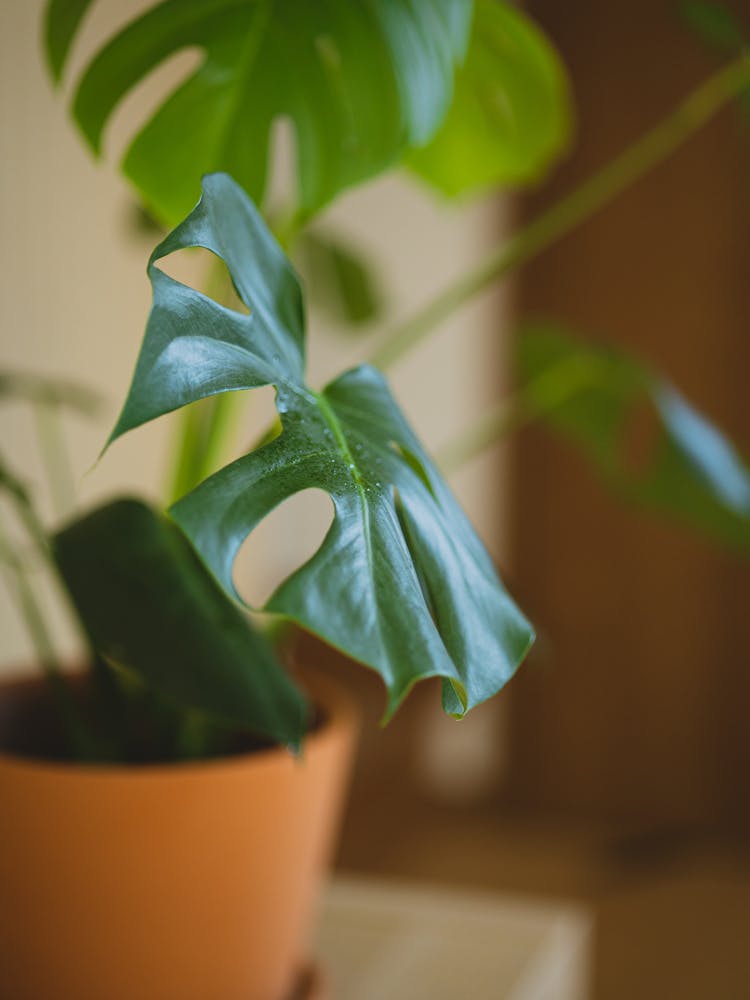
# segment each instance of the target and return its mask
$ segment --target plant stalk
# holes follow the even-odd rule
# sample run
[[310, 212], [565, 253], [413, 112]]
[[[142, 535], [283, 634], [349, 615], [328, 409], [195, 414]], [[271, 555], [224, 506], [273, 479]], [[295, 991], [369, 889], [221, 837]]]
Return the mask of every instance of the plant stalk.
[[75, 483], [66, 443], [61, 424], [61, 415], [57, 404], [38, 402], [33, 406], [41, 455], [45, 466], [50, 492], [57, 517], [62, 518], [71, 511], [75, 503]]
[[598, 383], [604, 366], [598, 359], [577, 357], [565, 360], [544, 371], [526, 385], [500, 400], [473, 425], [436, 452], [436, 462], [444, 473], [451, 474], [507, 434], [523, 427], [554, 411], [581, 391]]
[[583, 184], [539, 216], [501, 245], [478, 266], [466, 274], [405, 322], [397, 326], [384, 340], [370, 358], [371, 363], [382, 369], [388, 369], [415, 347], [439, 324], [470, 299], [513, 270], [536, 257], [539, 253], [586, 221], [610, 201], [644, 176], [693, 136], [729, 102], [750, 85], [750, 58], [743, 54], [692, 91], [674, 111]]
[[[215, 470], [219, 463], [223, 445], [237, 412], [238, 393], [223, 393], [199, 400], [186, 407], [181, 411], [176, 429], [176, 444], [173, 464], [168, 476], [166, 491], [169, 503], [176, 501], [190, 491]], [[209, 265], [206, 281], [206, 294], [221, 304], [226, 304], [230, 298], [230, 280], [222, 259], [214, 258]]]
[[25, 624], [40, 665], [59, 713], [67, 743], [77, 758], [87, 760], [96, 754], [96, 744], [83, 721], [55, 653], [50, 631], [27, 575], [26, 569], [21, 559], [13, 549], [0, 525], [0, 563], [9, 591], [16, 601], [20, 615]]
[[[0, 460], [0, 488], [5, 490], [15, 510], [16, 514], [34, 549], [42, 558], [50, 573], [50, 577], [66, 607], [70, 608], [71, 618], [76, 626], [85, 645], [90, 646], [89, 639], [77, 613], [71, 606], [68, 592], [52, 553], [49, 538], [26, 487]], [[2, 548], [7, 552], [11, 551], [7, 542]]]
[[37, 655], [41, 667], [48, 678], [59, 676], [61, 672], [54, 652], [54, 648], [44, 615], [30, 585], [25, 568], [21, 559], [13, 549], [2, 527], [0, 527], [0, 561], [9, 591], [15, 597], [19, 612], [25, 623], [28, 633]]

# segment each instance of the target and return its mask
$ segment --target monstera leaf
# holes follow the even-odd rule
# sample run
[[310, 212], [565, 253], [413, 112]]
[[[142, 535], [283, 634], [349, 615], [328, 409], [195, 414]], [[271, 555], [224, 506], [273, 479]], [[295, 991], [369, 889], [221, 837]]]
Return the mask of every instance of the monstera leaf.
[[[474, 10], [473, 0], [275, 0], [163, 0], [126, 26], [94, 56], [76, 88], [72, 112], [94, 152], [100, 153], [104, 129], [121, 99], [160, 63], [181, 50], [198, 47], [204, 55], [199, 67], [172, 93], [133, 140], [122, 167], [151, 210], [172, 225], [191, 208], [199, 175], [214, 170], [228, 170], [260, 204], [265, 193], [272, 125], [285, 117], [294, 127], [297, 151], [297, 209], [304, 219], [345, 189], [377, 174], [397, 162], [408, 150], [427, 145], [442, 124], [453, 96], [455, 70], [465, 59]], [[556, 57], [538, 31], [502, 0], [479, 0], [469, 62], [459, 80], [457, 100], [440, 138], [415, 164], [426, 178], [449, 189], [536, 176], [559, 148], [568, 123], [565, 85]], [[48, 60], [57, 81], [92, 0], [49, 0], [45, 30]]]
[[[298, 198], [301, 215], [309, 215], [343, 189], [376, 174], [394, 162], [407, 145], [427, 142], [442, 120], [452, 97], [454, 66], [465, 54], [472, 13], [470, 0], [329, 0], [325, 3], [296, 0], [166, 0], [149, 9], [105, 45], [85, 71], [74, 97], [74, 115], [91, 147], [99, 153], [104, 129], [116, 105], [143, 77], [175, 52], [197, 45], [205, 55], [200, 67], [168, 98], [131, 144], [122, 166], [149, 206], [172, 224], [192, 206], [196, 182], [202, 173], [219, 169], [230, 171], [259, 202], [266, 186], [271, 126], [277, 118], [288, 117], [294, 126], [298, 153]], [[92, 0], [50, 0], [46, 28], [48, 56], [53, 73], [59, 78], [80, 23]]]
[[53, 553], [69, 593], [95, 649], [106, 658], [138, 674], [149, 686], [184, 707], [196, 709], [281, 743], [298, 745], [308, 721], [305, 703], [261, 634], [254, 630], [244, 613], [222, 592], [175, 525], [139, 500], [127, 498], [108, 503], [69, 524], [53, 538]]
[[[608, 484], [629, 501], [678, 518], [712, 537], [750, 553], [750, 470], [732, 443], [663, 379], [623, 352], [582, 343], [567, 332], [551, 325], [527, 329], [521, 340], [520, 365], [531, 412], [545, 419], [559, 434], [583, 449]], [[636, 461], [628, 453], [628, 428], [641, 410], [651, 421], [647, 453]]]
[[[318, 393], [304, 382], [304, 323], [302, 295], [295, 273], [243, 191], [226, 174], [204, 178], [202, 198], [195, 210], [153, 253], [149, 268], [155, 298], [129, 396], [111, 438], [193, 400], [221, 392], [274, 384], [282, 434], [212, 476], [172, 508], [172, 515], [225, 589], [233, 593], [232, 566], [241, 543], [264, 516], [291, 495], [312, 487], [330, 494], [336, 517], [319, 551], [276, 590], [266, 609], [285, 615], [376, 670], [387, 684], [389, 716], [416, 680], [433, 675], [443, 678], [443, 706], [456, 717], [497, 691], [509, 679], [532, 641], [532, 630], [501, 586], [486, 552], [399, 411], [381, 374], [367, 366], [347, 372]], [[156, 263], [175, 250], [194, 246], [206, 247], [224, 260], [249, 315], [230, 310], [166, 275]]]
[[407, 163], [422, 177], [451, 197], [500, 185], [516, 184], [540, 176], [567, 146], [572, 128], [566, 75], [558, 56], [540, 30], [516, 8], [493, 0], [476, 0], [474, 21], [467, 58], [457, 72], [454, 99], [442, 127], [430, 143], [409, 153]]

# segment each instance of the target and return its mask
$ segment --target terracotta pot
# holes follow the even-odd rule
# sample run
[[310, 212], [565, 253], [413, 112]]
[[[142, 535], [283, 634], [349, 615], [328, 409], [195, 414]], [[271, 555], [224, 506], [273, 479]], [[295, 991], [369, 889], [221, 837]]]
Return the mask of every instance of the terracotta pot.
[[303, 758], [297, 761], [281, 748], [196, 764], [98, 767], [40, 761], [0, 753], [0, 993], [4, 1000], [286, 1000], [305, 961], [316, 894], [331, 853], [353, 750], [357, 721], [351, 702], [329, 681], [316, 679], [310, 688], [325, 713], [325, 723], [306, 740]]

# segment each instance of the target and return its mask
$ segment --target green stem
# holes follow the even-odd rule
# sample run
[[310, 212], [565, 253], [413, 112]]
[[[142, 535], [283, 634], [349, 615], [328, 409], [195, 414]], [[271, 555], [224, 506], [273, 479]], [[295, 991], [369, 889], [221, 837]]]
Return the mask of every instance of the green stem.
[[51, 634], [28, 577], [24, 564], [13, 549], [0, 524], [0, 564], [10, 593], [14, 597], [56, 705], [68, 745], [79, 759], [90, 759], [96, 753], [96, 745], [83, 722], [54, 651]]
[[90, 643], [84, 627], [76, 611], [71, 605], [69, 593], [52, 553], [49, 538], [26, 487], [4, 464], [0, 458], [0, 488], [6, 492], [14, 507], [15, 511], [35, 550], [43, 559], [50, 572], [52, 582], [65, 606], [69, 609], [71, 618], [77, 629], [85, 645], [90, 647]]
[[[184, 496], [215, 470], [220, 463], [221, 453], [238, 410], [240, 393], [223, 393], [200, 400], [187, 406], [180, 412], [176, 435], [175, 457], [168, 478], [166, 492], [170, 503]], [[232, 291], [230, 278], [223, 261], [219, 258], [213, 258], [209, 266], [206, 281], [206, 294], [219, 303], [226, 303], [230, 300]]]
[[49, 545], [45, 529], [35, 509], [25, 485], [11, 472], [0, 458], [0, 487], [6, 492], [14, 506], [19, 518], [35, 547], [45, 558], [49, 559]]
[[13, 549], [2, 526], [0, 526], [0, 561], [8, 588], [15, 599], [42, 668], [47, 677], [58, 676], [61, 671], [54, 652], [54, 648], [44, 616], [28, 579], [25, 567], [21, 559]]
[[214, 471], [220, 464], [223, 448], [238, 411], [238, 406], [241, 401], [240, 393], [223, 393], [192, 403], [182, 411], [180, 418], [176, 456], [167, 491], [169, 503], [175, 502], [189, 492]]
[[52, 499], [57, 516], [62, 518], [73, 508], [75, 501], [75, 493], [74, 478], [64, 435], [62, 432], [60, 411], [56, 404], [38, 402], [33, 406], [41, 455], [45, 468]]
[[382, 369], [390, 367], [418, 344], [440, 323], [466, 302], [511, 271], [534, 258], [543, 250], [582, 224], [613, 199], [653, 169], [697, 132], [722, 108], [750, 84], [750, 59], [744, 54], [711, 77], [696, 89], [668, 116], [587, 181], [526, 226], [495, 250], [477, 267], [469, 272], [408, 320], [394, 329], [372, 355], [371, 362]]
[[525, 386], [501, 400], [481, 417], [475, 424], [437, 452], [436, 461], [445, 473], [450, 474], [506, 435], [552, 412], [581, 391], [600, 382], [602, 372], [607, 370], [605, 364], [598, 359], [590, 357], [573, 357], [548, 368]]

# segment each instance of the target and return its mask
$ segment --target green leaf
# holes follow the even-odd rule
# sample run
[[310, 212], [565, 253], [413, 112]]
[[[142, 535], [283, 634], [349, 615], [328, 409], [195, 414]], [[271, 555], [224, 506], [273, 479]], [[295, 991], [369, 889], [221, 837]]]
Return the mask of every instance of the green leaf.
[[371, 262], [359, 251], [340, 236], [308, 231], [301, 235], [295, 247], [295, 258], [301, 263], [312, 302], [332, 318], [344, 324], [350, 332], [357, 333], [353, 328], [377, 319], [382, 311], [382, 295]]
[[48, 4], [45, 17], [44, 36], [47, 58], [54, 81], [59, 82], [73, 42], [87, 11], [94, 0], [54, 0]]
[[[465, 55], [472, 14], [472, 0], [328, 0], [324, 3], [294, 0], [166, 0], [151, 7], [103, 46], [84, 73], [74, 98], [74, 115], [92, 149], [100, 153], [104, 129], [121, 99], [159, 64], [181, 50], [198, 47], [204, 55], [200, 66], [170, 95], [135, 138], [126, 155], [122, 168], [152, 210], [171, 225], [192, 207], [194, 189], [200, 174], [221, 169], [231, 172], [259, 203], [265, 191], [272, 123], [281, 118], [290, 119], [296, 135], [299, 213], [308, 217], [344, 189], [379, 173], [398, 159], [408, 145], [425, 143], [440, 125], [452, 97], [455, 64]], [[83, 5], [75, 0], [49, 0], [47, 34], [55, 40], [48, 48], [53, 72], [60, 73]]]
[[[443, 706], [455, 716], [495, 693], [509, 679], [532, 641], [532, 630], [503, 589], [485, 550], [396, 406], [383, 377], [367, 365], [345, 373], [317, 394], [304, 381], [304, 322], [301, 290], [292, 268], [243, 191], [226, 174], [204, 178], [202, 198], [195, 210], [153, 253], [149, 268], [155, 298], [130, 393], [112, 437], [203, 396], [231, 390], [274, 384], [283, 433], [211, 477], [172, 508], [172, 514], [224, 588], [234, 594], [232, 573], [235, 556], [246, 535], [276, 506], [303, 489], [317, 488], [330, 494], [336, 512], [332, 526], [319, 551], [278, 588], [266, 608], [290, 618], [381, 673], [388, 690], [387, 715], [391, 715], [414, 682], [429, 675], [443, 678]], [[205, 247], [224, 259], [249, 316], [230, 310], [164, 274], [155, 263], [175, 250], [192, 246]]]
[[735, 16], [724, 5], [703, 0], [694, 0], [682, 4], [681, 9], [682, 18], [699, 38], [723, 56], [735, 53], [747, 44], [743, 30]]
[[[682, 4], [681, 11], [682, 18], [697, 37], [720, 58], [735, 55], [743, 51], [747, 53], [750, 47], [750, 40], [745, 25], [725, 5], [699, 0]], [[746, 128], [750, 121], [750, 88], [746, 87], [736, 97]]]
[[[530, 410], [586, 453], [607, 483], [629, 501], [680, 519], [724, 543], [750, 552], [750, 470], [732, 443], [669, 384], [633, 358], [612, 349], [579, 343], [568, 332], [546, 325], [526, 330], [520, 342], [520, 367]], [[645, 411], [651, 422], [651, 438], [646, 456], [634, 462], [629, 452], [629, 435], [633, 424]], [[545, 390], [537, 399], [536, 386]]]
[[304, 733], [307, 719], [304, 700], [276, 659], [272, 649], [233, 602], [229, 600], [197, 558], [177, 527], [138, 500], [124, 499], [107, 504], [64, 528], [52, 539], [55, 559], [93, 646], [102, 656], [135, 672], [153, 689], [183, 706], [204, 712], [285, 744], [297, 745]]
[[512, 185], [538, 178], [567, 147], [571, 132], [571, 113], [566, 73], [555, 51], [539, 29], [521, 11], [497, 0], [477, 0], [469, 51], [464, 65], [457, 71], [455, 97], [444, 124], [430, 144], [409, 154], [407, 162], [417, 173], [448, 196], [477, 192], [499, 185]]

